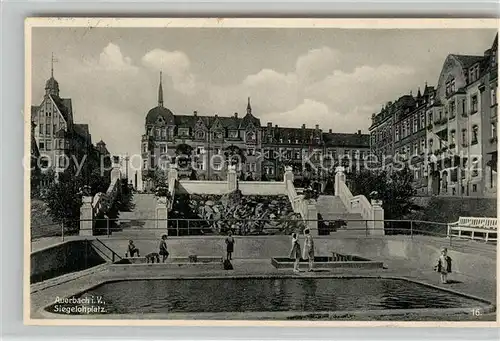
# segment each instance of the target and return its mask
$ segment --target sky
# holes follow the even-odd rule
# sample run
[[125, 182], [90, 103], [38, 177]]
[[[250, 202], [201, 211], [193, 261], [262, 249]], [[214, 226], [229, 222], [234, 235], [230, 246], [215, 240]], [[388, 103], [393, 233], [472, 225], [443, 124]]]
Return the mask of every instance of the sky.
[[367, 132], [371, 122], [371, 114], [379, 111], [384, 103], [424, 87], [425, 82], [435, 86], [447, 54], [467, 54], [482, 55], [492, 44], [496, 31], [472, 29], [408, 30], [382, 30], [323, 28], [291, 29], [213, 28], [34, 28], [32, 36], [32, 104], [39, 105], [43, 98], [45, 81], [50, 77], [52, 52], [57, 61], [54, 65], [54, 76], [59, 83], [61, 97], [72, 99], [75, 123], [88, 123], [93, 142], [103, 139], [112, 154], [140, 154], [141, 136], [145, 131], [145, 117], [148, 111], [157, 105], [159, 71], [163, 72], [164, 105], [176, 114], [192, 114], [195, 109], [201, 115], [231, 116], [237, 111], [242, 117], [246, 111], [247, 97], [251, 97], [253, 113], [264, 125], [268, 122], [278, 126], [294, 127], [319, 125], [324, 130], [331, 129], [335, 132]]

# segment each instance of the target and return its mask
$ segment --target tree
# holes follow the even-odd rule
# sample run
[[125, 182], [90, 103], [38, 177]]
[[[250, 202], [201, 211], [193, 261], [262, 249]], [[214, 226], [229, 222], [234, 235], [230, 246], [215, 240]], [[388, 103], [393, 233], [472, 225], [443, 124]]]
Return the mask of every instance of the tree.
[[350, 189], [353, 195], [363, 195], [370, 199], [370, 194], [375, 191], [378, 195], [378, 199], [382, 200], [383, 204], [385, 219], [402, 219], [405, 215], [409, 214], [414, 206], [412, 199], [415, 194], [415, 191], [412, 185], [413, 177], [409, 169], [405, 168], [399, 171], [394, 171], [391, 175], [384, 171], [373, 172], [364, 170], [347, 174], [347, 180]]
[[229, 165], [230, 164], [236, 164], [241, 163], [239, 164], [244, 164], [246, 160], [246, 157], [243, 150], [236, 146], [232, 145], [230, 146], [229, 146], [225, 149], [224, 154]]
[[150, 173], [154, 188], [165, 185], [166, 184], [168, 180], [168, 176], [165, 170], [164, 170], [160, 167], [156, 166], [154, 170]]

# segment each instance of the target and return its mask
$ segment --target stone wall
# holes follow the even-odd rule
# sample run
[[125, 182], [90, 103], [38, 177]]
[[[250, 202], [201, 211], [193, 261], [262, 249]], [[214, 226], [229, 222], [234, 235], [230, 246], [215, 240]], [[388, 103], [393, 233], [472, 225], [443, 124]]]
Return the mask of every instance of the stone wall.
[[228, 187], [227, 181], [212, 181], [190, 180], [181, 180], [177, 182], [176, 194], [208, 194], [221, 195], [229, 192]]
[[282, 195], [287, 194], [284, 182], [274, 182], [252, 181], [238, 181], [238, 188], [242, 193], [244, 195]]
[[31, 262], [30, 271], [30, 277], [31, 283], [33, 283], [59, 276], [64, 274], [83, 270], [101, 264], [105, 262], [102, 257], [98, 254], [86, 240], [77, 240], [63, 243], [32, 253], [30, 257]]
[[[440, 247], [447, 246], [448, 241], [444, 239], [411, 238], [399, 236], [384, 236], [386, 237], [348, 238], [319, 237], [315, 238], [315, 253], [319, 256], [327, 256], [334, 252], [347, 255], [354, 255], [377, 261], [383, 261], [387, 264], [393, 262], [404, 268], [406, 263], [409, 268], [432, 271], [440, 252]], [[291, 244], [291, 236], [235, 236], [234, 258], [257, 259], [264, 259], [278, 256], [285, 257], [289, 255]], [[167, 240], [169, 252], [172, 257], [180, 257], [194, 254], [200, 256], [225, 256], [225, 236], [213, 237], [171, 238]], [[496, 257], [483, 255], [479, 252], [475, 253], [465, 253], [448, 246], [448, 253], [452, 259], [453, 270], [472, 277], [496, 280]], [[157, 250], [159, 240], [134, 240], [136, 245], [144, 254]], [[116, 251], [126, 250], [128, 240], [110, 240], [102, 241]], [[298, 240], [302, 246], [304, 239], [303, 234]]]

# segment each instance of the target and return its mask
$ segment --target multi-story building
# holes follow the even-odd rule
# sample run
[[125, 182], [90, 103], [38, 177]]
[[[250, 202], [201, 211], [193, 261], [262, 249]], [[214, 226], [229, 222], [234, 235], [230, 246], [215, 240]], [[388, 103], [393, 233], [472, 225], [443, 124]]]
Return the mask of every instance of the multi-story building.
[[[496, 124], [497, 120], [496, 113], [497, 63], [496, 65], [497, 36], [492, 47], [480, 56], [459, 55], [453, 54], [446, 58], [435, 90], [426, 86], [423, 95], [417, 94], [416, 98], [410, 95], [402, 112], [398, 115], [395, 110], [390, 111], [391, 105], [372, 117], [373, 123], [370, 129], [372, 151], [380, 157], [405, 154], [406, 160], [410, 154], [410, 163], [413, 167], [414, 181], [418, 194], [462, 196], [475, 196], [496, 195], [496, 165], [497, 155]], [[393, 129], [393, 136], [384, 139], [384, 133]], [[391, 152], [390, 141], [394, 139], [394, 151]]]
[[[142, 179], [144, 190], [151, 189], [154, 184], [154, 174], [159, 168], [164, 170], [173, 162], [177, 164], [180, 176], [189, 177], [195, 170], [197, 179], [221, 180], [226, 178], [227, 163], [228, 157], [237, 156], [244, 162], [238, 163], [240, 178], [247, 180], [282, 180], [285, 165], [291, 165], [298, 180], [305, 178], [322, 182], [333, 173], [334, 166], [339, 163], [334, 163], [328, 155], [346, 155], [362, 158], [369, 153], [369, 136], [359, 133], [349, 134], [338, 134], [331, 131], [323, 132], [317, 124], [314, 128], [308, 128], [304, 125], [300, 128], [280, 127], [269, 122], [266, 126], [261, 126], [260, 119], [254, 116], [249, 97], [247, 102], [246, 113], [242, 118], [236, 113], [230, 117], [216, 115], [206, 116], [194, 111], [192, 115], [179, 115], [164, 107], [161, 74], [158, 92], [158, 105], [147, 113], [145, 123], [145, 133], [142, 137], [141, 144], [143, 163]], [[189, 159], [188, 168], [181, 162], [181, 158]], [[189, 154], [188, 158], [179, 154]]]
[[50, 77], [45, 84], [45, 94], [40, 105], [31, 107], [32, 141], [36, 146], [38, 158], [37, 161], [42, 171], [53, 170], [57, 173], [64, 171], [69, 166], [74, 163], [74, 157], [80, 164], [84, 159], [84, 155], [88, 155], [95, 151], [92, 142], [88, 124], [78, 124], [74, 122], [72, 103], [71, 99], [60, 97], [59, 84], [54, 77], [52, 68]]

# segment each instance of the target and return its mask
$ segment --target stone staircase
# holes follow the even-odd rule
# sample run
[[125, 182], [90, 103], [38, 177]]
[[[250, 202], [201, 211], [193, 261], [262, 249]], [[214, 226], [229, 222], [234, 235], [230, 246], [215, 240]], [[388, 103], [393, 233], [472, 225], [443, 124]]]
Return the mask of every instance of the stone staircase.
[[[351, 230], [352, 233], [357, 232], [360, 234], [365, 234], [364, 230], [366, 225], [361, 214], [359, 213], [349, 213], [347, 209], [341, 200], [340, 197], [331, 195], [320, 195], [317, 200], [317, 205], [316, 205], [318, 212], [322, 216], [323, 220], [333, 221], [338, 220], [344, 220], [347, 224], [346, 230]], [[339, 231], [345, 231], [344, 229]]]

